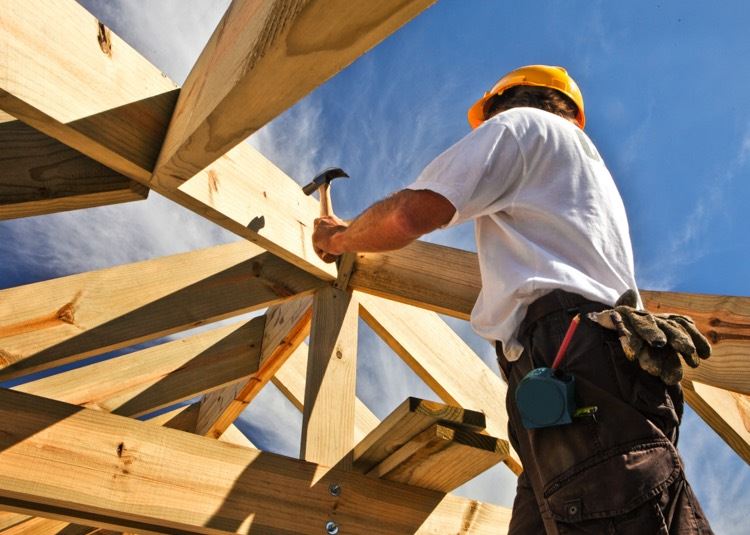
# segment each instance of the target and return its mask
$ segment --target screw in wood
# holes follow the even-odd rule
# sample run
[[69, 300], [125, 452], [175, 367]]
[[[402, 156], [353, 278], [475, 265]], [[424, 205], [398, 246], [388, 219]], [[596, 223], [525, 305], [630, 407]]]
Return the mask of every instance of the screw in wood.
[[329, 486], [329, 491], [331, 495], [337, 497], [341, 495], [341, 487], [340, 485], [335, 483], [331, 483]]
[[326, 532], [329, 535], [338, 535], [339, 531], [339, 529], [336, 523], [332, 521], [328, 521], [325, 526]]

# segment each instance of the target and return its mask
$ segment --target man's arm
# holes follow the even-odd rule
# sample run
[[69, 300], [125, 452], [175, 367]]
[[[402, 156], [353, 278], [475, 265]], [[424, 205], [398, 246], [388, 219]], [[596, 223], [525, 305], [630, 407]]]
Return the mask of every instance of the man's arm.
[[334, 217], [316, 218], [313, 244], [316, 252], [324, 261], [331, 262], [338, 256], [347, 252], [375, 252], [399, 249], [421, 236], [448, 223], [455, 213], [455, 207], [443, 196], [430, 190], [414, 190], [404, 189], [370, 207], [347, 226], [344, 222]]

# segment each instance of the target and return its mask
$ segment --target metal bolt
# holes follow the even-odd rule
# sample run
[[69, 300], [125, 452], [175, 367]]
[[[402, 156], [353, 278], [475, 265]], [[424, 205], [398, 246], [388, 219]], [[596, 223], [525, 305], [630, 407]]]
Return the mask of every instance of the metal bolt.
[[331, 483], [329, 486], [329, 491], [331, 495], [337, 497], [341, 495], [341, 486], [335, 483]]
[[328, 521], [325, 526], [326, 532], [329, 535], [338, 535], [339, 531], [339, 529], [336, 523], [332, 521]]

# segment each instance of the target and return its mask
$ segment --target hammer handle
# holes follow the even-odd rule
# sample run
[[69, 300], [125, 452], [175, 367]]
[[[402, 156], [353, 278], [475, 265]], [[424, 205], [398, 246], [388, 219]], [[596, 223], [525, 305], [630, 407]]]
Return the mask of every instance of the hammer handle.
[[320, 217], [328, 216], [332, 215], [332, 204], [330, 192], [330, 185], [327, 183], [325, 183], [320, 186], [319, 190], [320, 194]]

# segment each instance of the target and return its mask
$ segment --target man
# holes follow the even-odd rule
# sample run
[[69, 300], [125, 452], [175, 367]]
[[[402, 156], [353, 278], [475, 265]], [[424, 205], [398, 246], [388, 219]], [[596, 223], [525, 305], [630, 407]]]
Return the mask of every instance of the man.
[[[624, 206], [613, 180], [594, 145], [582, 130], [585, 124], [583, 98], [577, 85], [562, 67], [532, 65], [510, 72], [470, 108], [468, 116], [473, 131], [429, 164], [414, 183], [368, 209], [348, 226], [334, 217], [317, 219], [313, 242], [316, 252], [328, 263], [344, 252], [394, 250], [437, 228], [474, 219], [482, 288], [471, 318], [473, 329], [497, 345], [499, 366], [508, 383], [509, 437], [525, 468], [519, 479], [510, 534], [567, 533], [607, 534], [712, 533], [689, 486], [675, 448], [683, 401], [674, 366], [660, 380], [661, 364], [652, 369], [645, 364], [667, 341], [663, 332], [660, 343], [627, 345], [639, 329], [639, 318], [662, 325], [667, 321], [635, 310], [639, 300], [636, 293], [630, 307], [612, 308], [621, 294], [636, 288], [632, 250]], [[576, 405], [589, 408], [568, 424], [525, 429], [514, 394], [519, 383], [533, 368], [549, 367], [572, 320], [577, 314], [584, 315], [560, 368], [575, 379]], [[667, 358], [655, 361], [674, 364], [675, 352]], [[644, 345], [644, 360], [633, 356]]]

